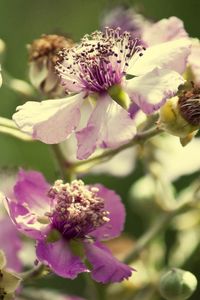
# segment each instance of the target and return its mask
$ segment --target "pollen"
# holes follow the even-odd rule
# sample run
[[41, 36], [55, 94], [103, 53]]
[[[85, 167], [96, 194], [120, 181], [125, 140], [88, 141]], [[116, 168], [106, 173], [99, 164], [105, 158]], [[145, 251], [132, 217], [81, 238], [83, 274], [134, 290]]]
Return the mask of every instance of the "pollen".
[[140, 40], [136, 38], [132, 38], [130, 33], [126, 32], [121, 32], [121, 28], [112, 29], [106, 27], [105, 32], [97, 31], [89, 35], [84, 36], [80, 44], [76, 45], [70, 49], [62, 50], [59, 54], [60, 58], [55, 67], [59, 76], [61, 77], [63, 85], [67, 90], [74, 91], [78, 89], [87, 92], [102, 93], [106, 91], [114, 85], [120, 84], [126, 74], [130, 59], [136, 54], [138, 53], [137, 58], [143, 54], [144, 49]]
[[199, 128], [200, 126], [200, 87], [194, 86], [191, 90], [187, 91], [186, 91], [179, 97], [179, 101], [178, 104], [180, 112], [183, 118], [191, 125], [196, 126]]
[[52, 212], [49, 216], [51, 218], [54, 228], [60, 231], [63, 236], [67, 238], [82, 237], [88, 235], [88, 233], [110, 221], [109, 216], [109, 212], [103, 207], [105, 206], [104, 199], [98, 196], [99, 189], [96, 187], [90, 187], [84, 184], [82, 180], [75, 180], [70, 183], [65, 183], [61, 180], [57, 180], [54, 185], [50, 190], [48, 194], [54, 203], [54, 208]]

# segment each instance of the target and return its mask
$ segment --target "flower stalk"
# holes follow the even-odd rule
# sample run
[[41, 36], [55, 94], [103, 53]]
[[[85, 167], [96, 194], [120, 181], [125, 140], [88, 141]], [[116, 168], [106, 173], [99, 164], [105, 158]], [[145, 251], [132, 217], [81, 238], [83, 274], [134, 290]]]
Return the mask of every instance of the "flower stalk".
[[122, 151], [126, 149], [134, 146], [138, 144], [143, 144], [149, 139], [163, 132], [163, 130], [157, 127], [155, 127], [153, 128], [148, 130], [137, 134], [130, 142], [119, 147], [115, 149], [105, 151], [105, 152], [92, 158], [82, 161], [74, 163], [72, 166], [75, 170], [78, 173], [83, 171], [83, 166], [89, 166], [89, 168], [97, 164], [104, 162], [108, 160]]

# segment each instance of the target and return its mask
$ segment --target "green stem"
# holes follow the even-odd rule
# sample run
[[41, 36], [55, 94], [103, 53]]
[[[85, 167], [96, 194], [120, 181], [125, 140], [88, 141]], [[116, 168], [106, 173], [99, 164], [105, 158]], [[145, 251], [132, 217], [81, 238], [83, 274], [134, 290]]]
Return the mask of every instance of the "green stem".
[[137, 144], [142, 144], [148, 140], [149, 139], [162, 132], [163, 132], [163, 130], [157, 127], [155, 128], [153, 128], [144, 132], [138, 133], [132, 140], [132, 141], [115, 149], [106, 151], [102, 154], [96, 156], [90, 159], [83, 161], [77, 162], [73, 164], [73, 168], [77, 171], [84, 165], [93, 165], [97, 163], [104, 162], [106, 161], [117, 154], [126, 149], [134, 146]]
[[28, 141], [29, 142], [34, 140], [28, 135], [24, 133], [19, 131], [18, 129], [14, 129], [2, 126], [0, 126], [0, 133], [1, 133], [12, 136], [16, 138], [24, 141]]
[[21, 273], [20, 276], [23, 280], [24, 281], [22, 282], [27, 281], [33, 280], [39, 278], [44, 275], [46, 268], [42, 263], [41, 265], [39, 265], [28, 271]]
[[35, 92], [32, 86], [27, 82], [23, 80], [14, 78], [6, 71], [4, 69], [2, 72], [3, 82], [7, 87], [25, 97], [29, 97], [28, 98], [35, 96]]
[[137, 259], [141, 252], [157, 235], [160, 232], [166, 227], [173, 218], [175, 216], [184, 211], [189, 207], [189, 203], [192, 203], [187, 201], [183, 203], [176, 208], [172, 210], [164, 212], [163, 213], [150, 229], [140, 238], [134, 247], [132, 251], [128, 254], [124, 260], [124, 262], [128, 264], [133, 262], [136, 258]]
[[66, 160], [60, 148], [59, 144], [52, 144], [51, 147], [55, 156], [59, 169], [61, 175], [63, 179], [69, 182], [71, 182], [74, 178], [75, 180], [75, 172], [73, 171], [72, 164]]
[[85, 273], [84, 272], [84, 276], [86, 283], [86, 292], [85, 290], [86, 298], [88, 300], [101, 300], [99, 296], [98, 291], [96, 285], [96, 284], [91, 278], [89, 274]]

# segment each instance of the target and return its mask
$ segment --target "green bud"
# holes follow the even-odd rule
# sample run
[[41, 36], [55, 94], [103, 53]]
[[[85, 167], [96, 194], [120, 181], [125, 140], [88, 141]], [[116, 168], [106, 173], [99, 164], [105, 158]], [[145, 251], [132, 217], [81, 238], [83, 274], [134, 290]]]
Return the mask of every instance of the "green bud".
[[0, 251], [0, 299], [6, 300], [13, 299], [13, 294], [19, 286], [21, 281], [21, 278], [14, 272], [8, 271], [10, 270], [5, 269], [6, 265], [6, 258], [3, 251], [1, 249]]
[[164, 299], [169, 300], [183, 300], [187, 299], [192, 295], [195, 290], [197, 286], [197, 280], [195, 276], [190, 272], [179, 269], [174, 268], [172, 269], [161, 276], [159, 286], [160, 293]]
[[129, 107], [130, 101], [129, 97], [128, 96], [125, 92], [120, 85], [115, 85], [111, 87], [110, 87], [108, 91], [109, 94], [112, 98], [114, 100], [121, 106], [126, 109]]

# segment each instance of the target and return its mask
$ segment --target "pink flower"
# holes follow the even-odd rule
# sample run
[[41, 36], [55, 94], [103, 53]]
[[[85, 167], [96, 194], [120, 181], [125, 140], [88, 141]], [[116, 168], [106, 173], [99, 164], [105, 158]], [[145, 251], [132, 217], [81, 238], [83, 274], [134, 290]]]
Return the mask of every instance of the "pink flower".
[[[101, 241], [119, 236], [123, 228], [125, 219], [125, 212], [124, 207], [118, 195], [99, 184], [90, 186], [85, 186], [81, 180], [76, 180], [71, 183], [64, 184], [61, 180], [56, 181], [52, 187], [46, 182], [42, 174], [33, 171], [27, 172], [21, 170], [18, 175], [18, 179], [14, 187], [15, 200], [7, 198], [7, 206], [12, 220], [20, 231], [37, 241], [36, 248], [36, 252], [38, 260], [49, 266], [51, 270], [62, 277], [74, 279], [79, 273], [91, 271], [91, 275], [94, 280], [104, 283], [113, 282], [118, 282], [130, 276], [132, 271], [130, 267], [120, 262], [112, 255], [110, 251]], [[85, 264], [85, 258], [89, 261], [92, 266], [90, 270]], [[77, 246], [80, 251], [80, 255], [76, 252]]]
[[[126, 100], [132, 103], [149, 115], [161, 107], [167, 98], [173, 96], [184, 81], [180, 74], [184, 71], [187, 57], [189, 53], [190, 44], [187, 39], [169, 42], [143, 50], [140, 41], [132, 38], [129, 32], [121, 33], [120, 29], [106, 29], [106, 33], [96, 32], [83, 38], [80, 44], [62, 52], [60, 61], [56, 68], [58, 73], [67, 92], [73, 93], [72, 95], [62, 99], [39, 102], [30, 102], [18, 107], [13, 119], [21, 130], [29, 134], [34, 138], [49, 144], [58, 143], [66, 139], [75, 131], [78, 142], [78, 159], [84, 159], [91, 155], [97, 147], [104, 148], [115, 148], [131, 140], [136, 132], [136, 127], [131, 113], [116, 102], [121, 102], [118, 98], [120, 92], [126, 95]], [[92, 103], [87, 120], [83, 120], [82, 107], [87, 100], [92, 98]], [[120, 91], [114, 97], [113, 92], [116, 87]], [[126, 75], [130, 75], [132, 79], [128, 80]]]

